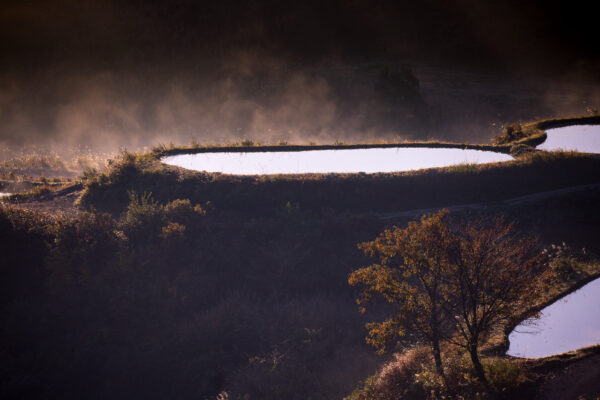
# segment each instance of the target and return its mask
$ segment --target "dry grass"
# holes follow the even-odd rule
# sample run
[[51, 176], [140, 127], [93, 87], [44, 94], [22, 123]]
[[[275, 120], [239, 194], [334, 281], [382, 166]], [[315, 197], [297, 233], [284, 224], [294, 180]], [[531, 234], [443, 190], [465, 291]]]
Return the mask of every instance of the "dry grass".
[[0, 179], [9, 180], [31, 180], [37, 178], [74, 178], [80, 175], [87, 170], [96, 170], [104, 168], [106, 164], [106, 160], [113, 155], [108, 154], [96, 153], [88, 149], [77, 149], [69, 152], [65, 155], [60, 155], [54, 152], [49, 152], [45, 150], [33, 148], [28, 150], [12, 151], [8, 149], [0, 149]]
[[195, 142], [188, 146], [162, 145], [154, 147], [148, 155], [158, 159], [167, 156], [182, 154], [190, 154], [208, 152], [269, 152], [318, 150], [338, 150], [399, 147], [450, 148], [481, 150], [493, 151], [503, 153], [510, 153], [510, 144], [472, 144], [445, 142], [431, 140], [427, 141], [381, 142], [350, 144], [336, 141], [332, 144], [289, 144], [286, 142], [280, 142], [272, 144], [264, 144], [250, 140], [244, 140], [240, 142], [226, 144], [208, 145], [201, 145]]
[[416, 400], [427, 400], [455, 399], [468, 400], [499, 399], [531, 399], [530, 380], [526, 368], [517, 361], [500, 357], [485, 357], [482, 361], [490, 385], [488, 389], [475, 378], [470, 361], [464, 353], [451, 348], [445, 350], [443, 356], [447, 386], [435, 370], [433, 359], [427, 347], [419, 345], [393, 355], [392, 359], [384, 364], [378, 372], [361, 383], [346, 400], [395, 400], [399, 399]]

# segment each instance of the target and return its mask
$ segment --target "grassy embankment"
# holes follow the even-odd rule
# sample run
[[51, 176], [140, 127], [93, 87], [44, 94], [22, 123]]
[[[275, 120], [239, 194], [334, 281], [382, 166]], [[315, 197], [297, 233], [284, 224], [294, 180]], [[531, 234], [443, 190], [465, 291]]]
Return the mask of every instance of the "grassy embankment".
[[113, 213], [121, 213], [129, 202], [128, 191], [151, 193], [159, 202], [166, 202], [179, 198], [186, 198], [195, 203], [210, 202], [218, 212], [238, 213], [250, 216], [271, 215], [288, 203], [319, 215], [332, 210], [357, 213], [382, 212], [480, 202], [491, 202], [527, 194], [577, 185], [600, 182], [600, 157], [575, 153], [556, 153], [536, 152], [525, 154], [515, 161], [481, 165], [459, 165], [445, 168], [386, 174], [319, 174], [264, 176], [237, 176], [189, 171], [164, 165], [157, 160], [146, 156], [125, 155], [106, 172], [88, 180], [81, 201], [82, 206]]
[[[561, 125], [574, 119], [563, 120], [557, 119], [520, 126], [520, 134], [511, 136], [512, 141], [499, 145], [470, 145], [454, 144], [453, 147], [481, 149], [521, 153], [515, 161], [480, 165], [467, 164], [443, 168], [394, 173], [364, 174], [320, 174], [241, 176], [187, 171], [183, 169], [164, 165], [159, 161], [162, 156], [184, 153], [210, 151], [276, 151], [342, 148], [387, 147], [398, 145], [392, 144], [322, 146], [229, 146], [205, 148], [157, 148], [153, 152], [141, 155], [125, 154], [110, 166], [107, 171], [89, 179], [80, 202], [84, 206], [114, 213], [122, 212], [128, 201], [128, 191], [152, 193], [157, 200], [164, 202], [184, 197], [198, 203], [210, 202], [218, 211], [242, 213], [248, 215], [269, 215], [288, 202], [317, 214], [331, 210], [354, 212], [381, 212], [479, 202], [488, 202], [531, 193], [600, 181], [600, 157], [593, 155], [587, 155], [570, 152], [535, 152], [531, 146], [541, 143], [546, 135], [540, 128]], [[412, 143], [401, 146], [448, 147], [446, 143]], [[597, 122], [598, 117], [584, 117], [576, 120], [587, 123]]]

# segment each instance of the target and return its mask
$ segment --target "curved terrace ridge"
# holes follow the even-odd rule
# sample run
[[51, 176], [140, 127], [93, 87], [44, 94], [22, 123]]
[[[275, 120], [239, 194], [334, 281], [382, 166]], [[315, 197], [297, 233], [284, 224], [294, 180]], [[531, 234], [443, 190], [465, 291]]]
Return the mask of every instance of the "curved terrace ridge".
[[242, 142], [243, 146], [221, 146], [165, 149], [160, 147], [155, 154], [166, 164], [180, 167], [191, 170], [239, 175], [266, 175], [318, 173], [377, 173], [400, 172], [431, 168], [447, 167], [459, 164], [480, 164], [509, 161], [513, 159], [510, 154], [524, 146], [529, 149], [548, 150], [568, 150], [591, 153], [600, 153], [600, 117], [580, 117], [576, 118], [546, 120], [509, 129], [504, 140], [492, 145], [448, 143], [438, 142], [420, 142], [389, 144], [379, 144], [291, 145], [257, 146], [248, 141]]

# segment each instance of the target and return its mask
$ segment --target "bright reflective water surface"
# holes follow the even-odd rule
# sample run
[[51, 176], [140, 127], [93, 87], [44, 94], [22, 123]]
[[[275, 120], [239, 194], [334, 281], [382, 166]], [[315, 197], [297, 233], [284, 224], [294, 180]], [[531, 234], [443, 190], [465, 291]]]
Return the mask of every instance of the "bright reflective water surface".
[[162, 162], [173, 165], [193, 170], [242, 175], [269, 174], [317, 173], [350, 173], [363, 172], [367, 173], [405, 171], [427, 168], [448, 166], [463, 163], [484, 163], [513, 160], [511, 156], [490, 151], [470, 150], [447, 148], [417, 148], [398, 147], [390, 148], [353, 149], [337, 150], [318, 150], [283, 152], [250, 152], [246, 153], [234, 152], [185, 154], [165, 157]]
[[600, 343], [600, 279], [596, 279], [575, 292], [552, 304], [542, 310], [541, 317], [538, 321], [526, 321], [515, 328], [509, 336], [510, 346], [507, 354], [518, 357], [539, 358], [561, 353]]
[[544, 150], [571, 150], [589, 153], [600, 153], [600, 125], [574, 125], [565, 127], [546, 130], [547, 138], [541, 145], [537, 146], [537, 149]]

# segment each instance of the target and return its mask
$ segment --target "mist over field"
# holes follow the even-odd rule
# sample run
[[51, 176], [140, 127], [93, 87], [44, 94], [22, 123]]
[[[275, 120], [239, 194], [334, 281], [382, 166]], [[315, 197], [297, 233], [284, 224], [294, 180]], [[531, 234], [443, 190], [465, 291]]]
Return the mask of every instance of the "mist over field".
[[266, 143], [320, 143], [441, 139], [455, 141], [486, 142], [500, 130], [502, 124], [543, 117], [588, 113], [600, 107], [597, 44], [593, 39], [593, 18], [574, 7], [566, 12], [553, 2], [486, 4], [469, 0], [410, 2], [280, 2], [264, 0], [238, 4], [234, 2], [137, 2], [91, 1], [5, 2], [0, 10], [0, 146], [11, 149], [44, 148], [56, 152], [88, 147], [97, 152], [113, 152], [123, 148], [139, 151], [157, 144], [228, 143], [245, 139]]

